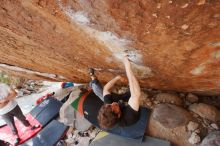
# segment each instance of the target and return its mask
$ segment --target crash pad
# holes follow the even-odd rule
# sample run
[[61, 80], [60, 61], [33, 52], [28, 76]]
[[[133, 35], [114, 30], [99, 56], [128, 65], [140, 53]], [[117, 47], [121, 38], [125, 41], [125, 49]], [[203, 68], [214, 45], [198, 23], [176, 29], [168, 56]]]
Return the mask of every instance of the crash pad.
[[[83, 115], [84, 115], [85, 118], [95, 126], [99, 128], [100, 128], [99, 123], [98, 125], [97, 117], [99, 110], [104, 103], [103, 102], [99, 97], [95, 95], [93, 91], [89, 91], [85, 93], [80, 95], [77, 97], [75, 99], [71, 104], [73, 108]], [[140, 109], [140, 117], [138, 121], [134, 124], [130, 126], [124, 127], [117, 126], [109, 130], [102, 129], [102, 130], [115, 134], [129, 138], [137, 140], [142, 141], [145, 130], [147, 126], [148, 121], [150, 114], [150, 113], [149, 109], [142, 107]], [[90, 114], [90, 111], [94, 111], [92, 112]], [[87, 109], [87, 111], [84, 110]], [[86, 108], [84, 107], [87, 106]]]
[[61, 101], [59, 101], [56, 99], [52, 97], [48, 97], [39, 104], [33, 109], [32, 110], [30, 113], [42, 126], [44, 126], [50, 122], [52, 120], [58, 116], [59, 112], [60, 109], [63, 104]]
[[[20, 144], [27, 140], [28, 139], [30, 139], [32, 137], [42, 129], [42, 126], [39, 121], [36, 120], [31, 114], [27, 114], [26, 117], [28, 121], [29, 121], [31, 125], [39, 125], [39, 128], [37, 128], [33, 130], [32, 131], [30, 127], [25, 127], [19, 120], [15, 119], [15, 124], [17, 128], [18, 132], [18, 134], [20, 138], [21, 139]], [[10, 129], [9, 126], [5, 125], [7, 126], [5, 126], [1, 128], [0, 129], [0, 140], [2, 140], [6, 142], [8, 142], [12, 144], [13, 144], [13, 141], [14, 143], [16, 137], [12, 134]]]
[[[61, 107], [63, 103], [52, 97], [48, 97], [35, 107], [31, 110], [31, 112], [26, 115], [26, 117], [32, 125], [40, 125], [40, 127], [34, 130], [31, 130], [24, 126], [19, 120], [15, 119], [15, 124], [17, 128], [19, 137], [21, 138], [20, 144], [24, 142], [32, 137], [37, 133], [46, 125], [51, 121], [58, 116], [60, 108]], [[13, 144], [15, 137], [12, 135], [11, 134], [10, 128], [6, 125], [0, 128], [0, 140], [2, 140], [10, 143]]]
[[171, 145], [169, 141], [167, 141], [151, 137], [147, 136], [144, 137], [142, 142], [137, 141], [130, 139], [129, 139], [119, 136], [105, 132], [99, 132], [99, 133], [96, 137], [92, 142], [90, 145], [91, 146], [169, 146]]
[[20, 146], [54, 146], [58, 141], [64, 137], [68, 129], [68, 126], [66, 126], [58, 121], [57, 120], [53, 120], [47, 125], [34, 137], [23, 144]]

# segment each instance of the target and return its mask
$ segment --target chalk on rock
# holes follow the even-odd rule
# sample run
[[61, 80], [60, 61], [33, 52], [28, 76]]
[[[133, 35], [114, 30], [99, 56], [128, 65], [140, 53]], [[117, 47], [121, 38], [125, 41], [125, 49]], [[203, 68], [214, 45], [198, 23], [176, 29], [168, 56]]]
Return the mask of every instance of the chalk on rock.
[[198, 0], [200, 1], [196, 4], [199, 5], [204, 5], [206, 2], [206, 0]]
[[158, 17], [156, 13], [153, 13], [152, 16], [156, 18]]
[[188, 3], [187, 3], [182, 6], [181, 7], [181, 8], [185, 8], [188, 7]]
[[185, 24], [180, 27], [184, 30], [188, 29], [189, 25]]
[[199, 126], [199, 124], [195, 122], [191, 121], [190, 121], [187, 126], [188, 131], [195, 131]]

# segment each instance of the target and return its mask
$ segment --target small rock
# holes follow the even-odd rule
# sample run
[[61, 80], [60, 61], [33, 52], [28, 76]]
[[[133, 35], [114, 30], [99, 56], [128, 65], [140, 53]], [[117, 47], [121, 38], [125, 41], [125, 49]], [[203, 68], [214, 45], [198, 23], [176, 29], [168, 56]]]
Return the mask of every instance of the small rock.
[[211, 121], [207, 119], [203, 118], [203, 123], [207, 126], [209, 126], [211, 123]]
[[188, 131], [195, 131], [199, 126], [199, 124], [195, 122], [191, 121], [190, 121], [187, 126]]
[[178, 96], [174, 94], [166, 93], [160, 93], [156, 95], [156, 100], [163, 103], [171, 103], [176, 105], [181, 106], [183, 102], [182, 103], [182, 98], [181, 98]]
[[193, 117], [198, 118], [200, 116], [197, 114], [193, 113]]
[[198, 96], [195, 95], [191, 93], [190, 93], [186, 96], [186, 100], [190, 102], [190, 103], [194, 103], [198, 102], [198, 98], [199, 100]]
[[180, 93], [179, 96], [183, 98], [185, 97], [185, 94], [184, 93]]
[[200, 130], [198, 129], [197, 128], [194, 132], [198, 134], [200, 133]]
[[148, 107], [152, 107], [152, 102], [150, 101], [146, 103]]
[[188, 106], [192, 104], [188, 101], [185, 101], [185, 105]]
[[188, 7], [188, 3], [187, 3], [182, 6], [181, 7], [181, 8], [185, 8]]
[[148, 99], [149, 95], [145, 92], [141, 92], [141, 97], [145, 100], [149, 100], [149, 97]]
[[170, 4], [174, 2], [170, 0], [169, 2]]
[[160, 102], [156, 100], [155, 99], [154, 104], [156, 104], [156, 105], [160, 103]]
[[220, 131], [214, 131], [216, 132], [212, 132], [208, 134], [209, 135], [205, 137], [202, 142], [200, 146], [220, 146]]
[[213, 123], [211, 125], [215, 130], [219, 130], [219, 128], [217, 124]]
[[185, 24], [180, 27], [184, 30], [188, 29], [189, 25]]
[[206, 2], [206, 0], [199, 0], [197, 4], [198, 5], [204, 5]]
[[207, 104], [201, 103], [197, 103], [199, 104], [193, 104], [189, 106], [189, 110], [190, 110], [202, 117], [215, 122], [218, 121], [220, 121], [220, 111], [215, 107]]
[[193, 132], [188, 140], [190, 142], [188, 143], [195, 144], [196, 144], [200, 142], [201, 140], [197, 133]]

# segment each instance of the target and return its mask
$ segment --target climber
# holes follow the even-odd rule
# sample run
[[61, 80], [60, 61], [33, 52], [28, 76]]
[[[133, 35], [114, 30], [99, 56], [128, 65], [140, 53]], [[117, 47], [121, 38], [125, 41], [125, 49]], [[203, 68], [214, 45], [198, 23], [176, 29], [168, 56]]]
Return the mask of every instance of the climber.
[[[98, 121], [101, 128], [108, 129], [112, 128], [116, 125], [118, 124], [119, 126], [124, 127], [129, 126], [137, 122], [139, 118], [140, 112], [139, 113], [140, 99], [141, 93], [139, 84], [137, 80], [132, 71], [130, 62], [127, 56], [125, 57], [124, 57], [123, 61], [128, 79], [129, 83], [130, 92], [126, 92], [125, 94], [120, 95], [112, 93], [111, 92], [112, 87], [116, 84], [115, 83], [121, 79], [121, 76], [117, 76], [110, 81], [102, 88], [101, 84], [100, 83], [97, 79], [94, 73], [94, 69], [90, 69], [90, 74], [92, 81], [90, 82], [90, 86], [91, 86], [94, 92], [104, 103], [104, 104], [100, 109], [98, 115]], [[125, 104], [125, 102], [128, 102], [128, 105]]]
[[0, 115], [2, 118], [10, 128], [13, 135], [16, 137], [14, 143], [15, 145], [19, 144], [20, 140], [17, 129], [15, 125], [14, 118], [15, 117], [21, 121], [26, 127], [30, 127], [31, 130], [33, 130], [39, 127], [39, 125], [35, 125], [33, 126], [29, 123], [28, 119], [27, 121], [26, 119], [17, 103], [14, 99], [17, 95], [16, 91], [15, 90], [10, 88], [8, 85], [1, 83], [0, 84]]

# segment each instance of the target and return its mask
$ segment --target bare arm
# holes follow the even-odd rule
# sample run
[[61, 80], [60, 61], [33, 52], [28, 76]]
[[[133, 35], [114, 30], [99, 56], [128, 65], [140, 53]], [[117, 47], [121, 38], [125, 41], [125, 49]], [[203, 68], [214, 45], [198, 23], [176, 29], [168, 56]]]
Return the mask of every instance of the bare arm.
[[131, 65], [130, 62], [127, 57], [124, 58], [124, 62], [126, 73], [128, 78], [130, 91], [131, 92], [131, 96], [128, 102], [128, 103], [133, 109], [137, 111], [139, 110], [140, 102], [141, 92], [139, 84], [131, 69]]
[[116, 76], [116, 77], [109, 81], [104, 87], [103, 92], [103, 96], [106, 96], [104, 95], [110, 94], [112, 87], [114, 86], [117, 81], [121, 79], [121, 76]]

